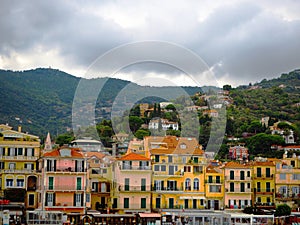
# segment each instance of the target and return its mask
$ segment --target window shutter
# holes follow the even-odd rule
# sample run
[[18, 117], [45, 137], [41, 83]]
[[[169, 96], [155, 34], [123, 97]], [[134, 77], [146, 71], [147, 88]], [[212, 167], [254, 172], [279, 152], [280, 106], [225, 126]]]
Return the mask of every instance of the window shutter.
[[46, 193], [45, 200], [45, 206], [48, 206], [48, 193]]

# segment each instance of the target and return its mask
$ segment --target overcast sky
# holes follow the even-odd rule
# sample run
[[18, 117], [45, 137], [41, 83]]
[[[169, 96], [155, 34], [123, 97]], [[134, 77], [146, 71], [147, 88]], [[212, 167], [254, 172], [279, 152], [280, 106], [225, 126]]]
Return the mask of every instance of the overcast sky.
[[[210, 71], [214, 73], [219, 85], [228, 84], [235, 86], [277, 77], [282, 73], [291, 71], [300, 67], [300, 1], [295, 0], [245, 1], [241, 0], [215, 1], [208, 0], [182, 1], [109, 1], [69, 1], [1, 0], [0, 5], [0, 68], [4, 69], [21, 70], [32, 69], [38, 67], [53, 67], [77, 76], [84, 76], [95, 60], [100, 56], [114, 48], [128, 43], [152, 40], [169, 42], [186, 48], [197, 54], [207, 65]], [[190, 84], [183, 72], [170, 66], [153, 63], [142, 63], [122, 69], [112, 76], [124, 79], [129, 79], [135, 82], [146, 84], [146, 78], [156, 77], [182, 84]], [[201, 85], [211, 84], [209, 80], [203, 79]], [[100, 72], [101, 76], [106, 76], [105, 72]]]

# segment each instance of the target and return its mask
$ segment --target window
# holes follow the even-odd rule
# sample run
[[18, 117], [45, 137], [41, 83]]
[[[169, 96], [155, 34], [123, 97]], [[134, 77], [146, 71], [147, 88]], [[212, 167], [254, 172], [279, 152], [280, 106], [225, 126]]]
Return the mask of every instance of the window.
[[33, 152], [34, 154], [34, 152], [32, 148], [29, 148], [25, 149], [25, 156], [34, 156]]
[[191, 179], [189, 178], [188, 177], [185, 181], [185, 190], [191, 190]]
[[34, 170], [34, 164], [32, 163], [25, 163], [25, 169], [28, 170]]
[[261, 203], [261, 197], [257, 197], [257, 202]]
[[197, 209], [197, 199], [193, 199], [193, 209]]
[[247, 183], [247, 188], [250, 189], [251, 188], [250, 183]]
[[190, 200], [186, 199], [184, 201], [184, 208], [187, 209], [189, 208], [189, 201]]
[[102, 182], [100, 186], [101, 190], [102, 194], [103, 193], [107, 192], [107, 184], [104, 182]]
[[257, 192], [261, 192], [261, 183], [259, 182], [257, 182]]
[[5, 166], [4, 162], [0, 162], [0, 169], [4, 169], [4, 164]]
[[160, 198], [156, 198], [156, 208], [159, 209], [161, 208], [161, 199]]
[[177, 190], [177, 181], [173, 181], [169, 180], [171, 181], [167, 181], [167, 189], [173, 191]]
[[23, 187], [24, 185], [24, 179], [17, 179], [17, 187]]
[[219, 185], [211, 185], [210, 184], [209, 189], [210, 192], [219, 193], [221, 192], [221, 186]]
[[266, 192], [271, 192], [271, 187], [270, 182], [266, 182]]
[[28, 205], [33, 206], [34, 204], [34, 194], [29, 194], [28, 197]]
[[232, 169], [230, 172], [230, 180], [234, 180], [234, 171]]
[[193, 190], [199, 190], [199, 180], [200, 179], [196, 178], [195, 177], [194, 182]]
[[234, 183], [232, 181], [230, 184], [230, 192], [234, 192]]
[[23, 148], [18, 148], [18, 155], [23, 155]]
[[98, 182], [92, 182], [92, 192], [98, 192]]
[[49, 190], [53, 190], [54, 178], [55, 177], [49, 177], [48, 180], [48, 188]]
[[86, 202], [90, 202], [90, 194], [87, 193], [86, 196]]
[[129, 191], [130, 187], [129, 188], [130, 183], [130, 179], [129, 178], [125, 178], [125, 186], [124, 190], [127, 191]]
[[172, 209], [174, 208], [174, 198], [169, 198], [169, 208]]
[[159, 171], [160, 167], [159, 165], [154, 165], [154, 171]]
[[55, 201], [55, 198], [54, 193], [46, 193], [46, 205], [49, 206], [53, 206]]
[[174, 175], [174, 174], [178, 169], [177, 170], [178, 167], [177, 166], [169, 165], [169, 175]]
[[2, 147], [0, 147], [0, 155], [3, 156], [4, 154], [4, 148]]
[[16, 163], [9, 163], [9, 169], [12, 170], [16, 169]]
[[155, 180], [154, 183], [154, 190], [163, 190], [164, 188], [164, 181], [160, 180]]
[[141, 198], [141, 208], [146, 208], [146, 198]]
[[245, 180], [245, 172], [244, 171], [240, 171], [240, 180]]
[[293, 159], [291, 162], [291, 166], [294, 167], [295, 167], [295, 161]]
[[186, 157], [182, 157], [182, 163], [185, 164], [187, 163], [187, 158]]
[[13, 187], [13, 179], [6, 179], [6, 187]]
[[213, 183], [213, 178], [214, 177], [210, 176], [208, 178], [208, 183]]
[[124, 198], [124, 208], [129, 208], [129, 198]]
[[82, 206], [83, 201], [82, 200], [82, 194], [78, 193], [76, 193], [75, 196], [75, 206], [79, 207]]
[[282, 180], [286, 180], [286, 174], [280, 174], [280, 178], [278, 179]]
[[261, 168], [259, 166], [257, 169], [257, 177], [261, 177], [262, 176], [261, 172]]
[[245, 183], [240, 183], [240, 190], [241, 192], [245, 192]]
[[113, 203], [112, 208], [117, 208], [118, 206], [118, 199], [117, 198], [113, 198]]
[[155, 162], [159, 162], [160, 160], [160, 156], [159, 155], [155, 155]]
[[247, 171], [247, 177], [250, 177], [250, 171]]
[[184, 166], [184, 172], [191, 172], [191, 167], [189, 166]]
[[266, 177], [271, 177], [271, 175], [270, 168], [266, 168]]
[[220, 176], [216, 176], [216, 183], [221, 183], [221, 181]]
[[77, 177], [77, 187], [76, 185], [77, 190], [81, 190], [82, 188], [82, 178], [81, 177]]
[[166, 169], [166, 165], [161, 165], [161, 171], [164, 171], [165, 173]]
[[168, 156], [168, 162], [171, 163], [172, 163], [173, 160], [171, 159], [173, 159], [172, 156]]
[[141, 180], [141, 191], [146, 191], [146, 180], [147, 179], [143, 178]]
[[198, 157], [193, 157], [194, 163], [198, 163]]

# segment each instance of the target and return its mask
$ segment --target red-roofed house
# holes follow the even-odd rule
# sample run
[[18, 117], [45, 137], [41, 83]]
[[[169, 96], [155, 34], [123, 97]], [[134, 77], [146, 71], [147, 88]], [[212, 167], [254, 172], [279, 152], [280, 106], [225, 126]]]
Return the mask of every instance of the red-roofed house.
[[41, 170], [41, 185], [39, 189], [42, 196], [42, 200], [39, 204], [39, 208], [47, 210], [55, 210], [62, 211], [67, 213], [71, 212], [84, 213], [87, 206], [90, 207], [90, 195], [87, 191], [87, 184], [86, 182], [87, 178], [86, 161], [83, 154], [80, 149], [76, 148], [63, 147], [52, 151], [44, 153], [40, 160]]
[[151, 160], [148, 158], [139, 154], [133, 153], [128, 153], [116, 161], [114, 169], [114, 179], [116, 183], [116, 187], [113, 200], [113, 208], [125, 213], [132, 212], [151, 212], [151, 176], [152, 172], [151, 167]]

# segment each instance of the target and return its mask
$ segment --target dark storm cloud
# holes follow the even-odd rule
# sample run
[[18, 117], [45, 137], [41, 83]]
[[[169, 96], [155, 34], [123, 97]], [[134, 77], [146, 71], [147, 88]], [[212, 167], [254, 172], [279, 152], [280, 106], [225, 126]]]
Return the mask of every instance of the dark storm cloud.
[[[0, 67], [11, 69], [40, 67], [33, 55], [37, 52], [42, 55], [38, 58], [55, 63], [62, 61], [60, 69], [65, 71], [86, 68], [98, 57], [113, 48], [129, 42], [148, 40], [159, 40], [176, 43], [185, 47], [199, 55], [208, 65], [222, 83], [244, 84], [278, 76], [283, 72], [287, 72], [299, 67], [300, 49], [300, 20], [296, 9], [300, 7], [300, 3], [293, 1], [282, 2], [276, 1], [271, 4], [266, 1], [257, 2], [249, 1], [237, 1], [231, 0], [232, 4], [206, 1], [186, 3], [179, 1], [150, 4], [146, 1], [137, 3], [118, 1], [114, 2], [106, 1], [97, 2], [73, 1], [1, 1], [0, 14]], [[125, 79], [128, 73], [141, 74], [146, 73], [169, 74], [171, 79], [181, 75], [181, 71], [171, 66], [154, 63], [145, 63], [130, 66], [123, 70]], [[14, 57], [20, 55], [26, 58], [26, 62], [21, 61], [17, 63]], [[55, 54], [50, 56], [42, 53], [55, 49]], [[127, 51], [123, 56], [130, 57], [131, 52]], [[165, 52], [159, 52], [161, 56]]]

